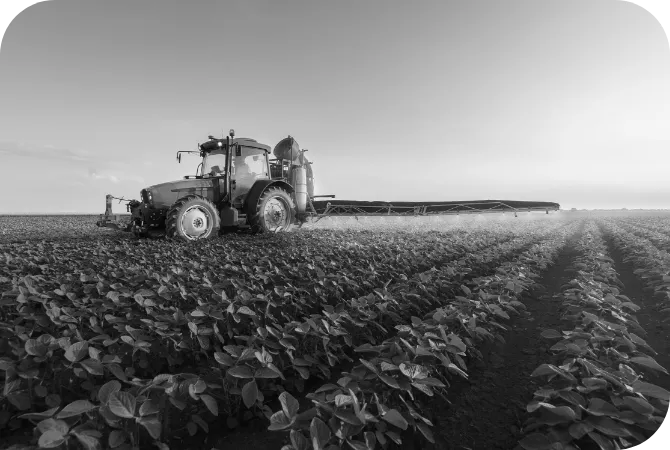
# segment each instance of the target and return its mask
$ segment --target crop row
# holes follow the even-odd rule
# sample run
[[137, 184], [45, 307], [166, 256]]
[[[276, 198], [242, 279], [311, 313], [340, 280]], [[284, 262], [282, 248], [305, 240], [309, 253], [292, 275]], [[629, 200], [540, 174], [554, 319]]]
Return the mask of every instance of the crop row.
[[627, 221], [620, 224], [621, 227], [630, 233], [640, 237], [649, 241], [660, 250], [666, 251], [670, 251], [670, 237], [666, 234], [639, 223], [632, 223]]
[[[391, 441], [400, 444], [402, 433], [409, 430], [422, 435], [430, 442], [434, 442], [432, 423], [425, 408], [427, 398], [438, 394], [446, 399], [450, 376], [468, 377], [466, 361], [480, 356], [473, 351], [478, 344], [501, 337], [500, 330], [506, 328], [498, 322], [525, 306], [517, 300], [521, 293], [534, 283], [534, 278], [553, 260], [568, 234], [574, 232], [574, 227], [565, 227], [550, 238], [534, 245], [524, 252], [499, 266], [492, 275], [471, 279], [472, 288], [460, 285], [462, 295], [446, 298], [439, 291], [441, 283], [453, 283], [455, 269], [450, 267], [433, 271], [417, 285], [404, 289], [407, 301], [386, 303], [393, 308], [395, 326], [389, 336], [378, 345], [356, 342], [353, 350], [358, 356], [351, 369], [341, 373], [339, 379], [321, 385], [306, 396], [314, 402], [312, 407], [300, 414], [297, 400], [289, 393], [281, 393], [281, 409], [271, 416], [270, 430], [290, 430], [291, 443], [283, 450], [336, 449], [342, 448], [373, 449], [379, 442], [384, 448]], [[425, 288], [429, 285], [438, 286], [438, 291], [432, 292]], [[344, 319], [352, 312], [352, 308], [340, 315]], [[381, 292], [379, 297], [388, 296], [388, 292]]]
[[[137, 279], [137, 272], [145, 272], [151, 278], [157, 274], [170, 284], [176, 276], [193, 274], [192, 280], [199, 284], [202, 279], [237, 278], [257, 280], [264, 272], [272, 271], [278, 278], [285, 277], [301, 286], [311, 286], [315, 277], [329, 279], [356, 276], [373, 265], [375, 271], [369, 271], [366, 276], [395, 277], [403, 267], [421, 271], [468, 253], [508, 241], [521, 235], [538, 234], [540, 229], [535, 230], [526, 228], [514, 233], [496, 229], [481, 230], [476, 232], [457, 230], [447, 233], [436, 233], [419, 237], [403, 233], [390, 233], [382, 236], [370, 233], [322, 232], [318, 237], [313, 233], [267, 238], [242, 236], [233, 238], [221, 238], [204, 245], [176, 246], [163, 242], [104, 241], [83, 243], [57, 241], [25, 244], [4, 245], [8, 274], [22, 275], [18, 267], [30, 274], [54, 278], [69, 274], [82, 272], [94, 277], [96, 271], [114, 269], [112, 277], [122, 279]], [[265, 277], [262, 282], [270, 285], [274, 279]]]
[[[291, 254], [280, 238], [260, 240], [249, 252], [249, 240], [228, 241], [225, 249], [211, 245], [168, 247], [160, 243], [134, 245], [130, 242], [90, 244], [40, 243], [32, 250], [13, 245], [3, 247], [6, 272], [0, 282], [14, 286], [2, 298], [3, 353], [14, 357], [0, 359], [0, 369], [5, 371], [4, 400], [16, 410], [30, 411], [21, 417], [37, 421], [42, 446], [56, 446], [75, 439], [88, 449], [104, 435], [111, 447], [137, 447], [140, 434], [132, 424], [140, 424], [155, 441], [170, 429], [196, 432], [198, 427], [207, 430], [212, 419], [223, 409], [233, 427], [242, 402], [248, 407], [242, 418], [269, 412], [264, 395], [287, 389], [300, 391], [305, 380], [316, 375], [329, 378], [330, 368], [346, 355], [335, 341], [351, 341], [357, 329], [384, 330], [383, 319], [394, 316], [387, 306], [390, 300], [373, 293], [365, 301], [367, 308], [357, 307], [344, 325], [335, 306], [327, 306], [321, 314], [299, 313], [329, 303], [323, 291], [336, 290], [339, 285], [368, 290], [381, 281], [374, 266], [353, 266], [360, 256], [356, 240], [340, 233], [320, 240], [303, 235], [297, 244], [321, 249], [321, 256], [305, 262], [305, 253]], [[347, 274], [329, 278], [335, 260], [342, 268], [348, 256], [351, 270]], [[366, 247], [367, 261], [385, 254], [380, 243]], [[4, 422], [14, 427], [21, 426], [11, 408], [2, 410]], [[301, 284], [302, 275], [318, 279], [313, 293]], [[175, 371], [188, 365], [196, 369], [196, 373]], [[90, 269], [77, 274], [82, 259]], [[185, 313], [180, 304], [198, 306]], [[182, 411], [176, 422], [169, 411]], [[273, 248], [285, 250], [272, 256]], [[517, 239], [516, 246], [529, 243]], [[221, 366], [210, 368], [214, 360]], [[338, 247], [331, 241], [339, 238]]]
[[530, 376], [546, 379], [546, 384], [534, 393], [534, 399], [526, 406], [530, 416], [524, 427], [524, 432], [528, 433], [520, 443], [525, 450], [572, 449], [584, 448], [593, 442], [603, 449], [627, 448], [645, 441], [659, 428], [668, 405], [669, 393], [658, 386], [644, 381], [646, 371], [668, 373], [651, 357], [657, 353], [638, 335], [645, 334], [633, 314], [641, 308], [618, 290], [619, 280], [598, 228], [593, 222], [589, 222], [577, 246], [580, 255], [571, 263], [577, 274], [562, 290], [562, 317], [573, 329], [560, 331], [549, 329], [542, 331], [542, 338], [559, 341], [549, 349], [553, 352], [552, 363], [541, 364]]
[[670, 237], [670, 218], [666, 217], [655, 217], [652, 221], [647, 218], [633, 218], [619, 219], [617, 223], [628, 225], [628, 224], [633, 225], [637, 227], [643, 228], [659, 233], [667, 238]]
[[99, 216], [67, 216], [63, 215], [57, 216], [12, 216], [0, 215], [0, 243], [35, 241], [45, 239], [89, 240], [95, 233], [98, 237], [112, 235], [111, 230], [98, 228], [95, 224]]
[[[107, 228], [100, 228], [96, 226], [99, 215], [80, 215], [72, 216], [64, 215], [46, 216], [42, 215], [28, 216], [14, 216], [0, 215], [0, 245], [8, 243], [33, 242], [44, 240], [75, 241], [101, 240], [114, 241], [126, 240], [132, 235]], [[483, 223], [465, 218], [456, 222], [441, 217], [427, 217], [403, 218], [399, 217], [397, 222], [392, 221], [390, 217], [378, 217], [376, 218], [362, 218], [361, 222], [365, 226], [352, 227], [351, 223], [347, 223], [346, 218], [336, 218], [326, 219], [330, 224], [323, 222], [304, 228], [310, 230], [321, 229], [342, 231], [360, 230], [395, 233], [405, 231], [426, 235], [435, 233], [442, 234], [446, 230], [456, 230], [486, 231], [491, 229], [493, 223]], [[519, 224], [513, 222], [504, 224], [505, 229], [513, 229]], [[501, 223], [497, 228], [502, 229]], [[353, 222], [352, 217], [348, 222]]]
[[632, 233], [612, 220], [602, 220], [602, 224], [607, 233], [611, 236], [617, 248], [623, 253], [625, 262], [632, 262], [635, 268], [634, 272], [645, 285], [645, 289], [653, 293], [653, 297], [656, 301], [656, 309], [665, 314], [670, 313], [670, 253], [657, 247], [651, 240], [647, 239], [640, 233]]

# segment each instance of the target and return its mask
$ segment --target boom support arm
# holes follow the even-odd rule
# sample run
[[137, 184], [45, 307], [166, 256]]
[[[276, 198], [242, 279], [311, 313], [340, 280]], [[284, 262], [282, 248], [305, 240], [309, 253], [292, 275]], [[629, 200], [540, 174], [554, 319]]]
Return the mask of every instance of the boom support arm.
[[546, 212], [559, 210], [560, 204], [549, 202], [516, 201], [502, 200], [488, 200], [441, 202], [392, 202], [378, 201], [318, 200], [312, 202], [311, 216], [319, 219], [331, 216], [416, 216], [466, 214], [512, 212], [541, 211]]

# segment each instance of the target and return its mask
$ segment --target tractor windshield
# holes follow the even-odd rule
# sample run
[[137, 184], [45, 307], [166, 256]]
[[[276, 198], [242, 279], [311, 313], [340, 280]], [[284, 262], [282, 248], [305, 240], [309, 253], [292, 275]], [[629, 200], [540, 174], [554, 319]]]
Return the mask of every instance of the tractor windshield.
[[210, 152], [206, 152], [203, 158], [202, 173], [205, 176], [220, 176], [225, 174], [226, 166], [226, 154], [224, 150], [215, 150]]

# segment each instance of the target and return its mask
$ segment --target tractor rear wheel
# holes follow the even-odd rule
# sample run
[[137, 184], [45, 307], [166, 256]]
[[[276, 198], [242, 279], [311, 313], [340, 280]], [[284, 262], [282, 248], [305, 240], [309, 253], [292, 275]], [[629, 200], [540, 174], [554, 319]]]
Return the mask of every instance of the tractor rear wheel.
[[170, 239], [193, 240], [205, 239], [218, 235], [220, 227], [220, 218], [217, 210], [213, 203], [202, 197], [195, 195], [189, 195], [176, 201], [169, 210], [166, 217], [166, 237]]
[[293, 223], [295, 216], [295, 205], [289, 193], [285, 190], [278, 187], [269, 187], [263, 194], [258, 201], [255, 211], [249, 216], [248, 221], [252, 232], [256, 233], [277, 232], [282, 232], [289, 231]]

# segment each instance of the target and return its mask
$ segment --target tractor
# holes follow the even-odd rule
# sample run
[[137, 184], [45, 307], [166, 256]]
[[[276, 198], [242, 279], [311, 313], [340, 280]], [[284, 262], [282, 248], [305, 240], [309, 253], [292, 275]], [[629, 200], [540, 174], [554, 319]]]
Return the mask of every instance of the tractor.
[[164, 236], [171, 239], [192, 240], [206, 239], [227, 231], [244, 230], [259, 233], [288, 231], [292, 226], [306, 222], [306, 209], [309, 196], [313, 196], [314, 185], [311, 166], [304, 153], [291, 136], [281, 140], [274, 148], [274, 158], [270, 159], [270, 147], [248, 138], [236, 138], [233, 129], [226, 138], [219, 139], [210, 135], [205, 143], [199, 144], [197, 151], [177, 151], [177, 161], [181, 162], [183, 153], [199, 154], [201, 161], [194, 176], [186, 176], [181, 180], [153, 185], [141, 190], [141, 200], [128, 200], [127, 209], [131, 214], [130, 223], [121, 226], [114, 220], [118, 217], [111, 214], [111, 196], [107, 197], [108, 205], [106, 214], [98, 221], [98, 225], [124, 229], [133, 232], [137, 237]]

